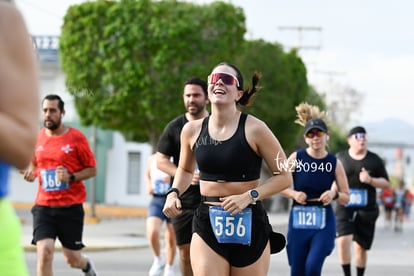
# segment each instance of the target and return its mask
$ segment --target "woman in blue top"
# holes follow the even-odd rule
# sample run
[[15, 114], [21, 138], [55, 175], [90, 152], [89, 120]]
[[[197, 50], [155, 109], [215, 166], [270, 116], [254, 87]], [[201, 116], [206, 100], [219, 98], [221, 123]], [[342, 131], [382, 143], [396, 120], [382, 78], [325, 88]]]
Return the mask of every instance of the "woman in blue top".
[[293, 200], [293, 205], [290, 212], [289, 224], [287, 236], [287, 253], [292, 276], [314, 276], [321, 275], [322, 268], [325, 258], [330, 255], [334, 247], [336, 231], [335, 218], [331, 203], [335, 199], [341, 204], [346, 204], [349, 200], [349, 190], [346, 175], [341, 162], [332, 154], [327, 151], [327, 142], [329, 138], [329, 134], [325, 121], [326, 112], [321, 112], [317, 106], [313, 106], [303, 102], [296, 109], [298, 118], [295, 122], [305, 127], [304, 139], [308, 147], [292, 153], [288, 160], [289, 167], [293, 169], [293, 187], [283, 191], [282, 195]]

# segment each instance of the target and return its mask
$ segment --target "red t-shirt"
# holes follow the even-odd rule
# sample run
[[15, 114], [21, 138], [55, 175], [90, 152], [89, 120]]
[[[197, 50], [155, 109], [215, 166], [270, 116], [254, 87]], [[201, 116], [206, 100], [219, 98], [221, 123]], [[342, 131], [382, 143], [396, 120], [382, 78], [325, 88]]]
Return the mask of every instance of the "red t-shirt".
[[382, 201], [385, 207], [393, 208], [395, 203], [395, 197], [394, 190], [391, 188], [387, 188], [383, 189], [381, 196]]
[[57, 180], [55, 176], [55, 169], [60, 165], [64, 166], [71, 173], [75, 173], [89, 167], [96, 167], [96, 161], [92, 151], [84, 134], [75, 128], [71, 128], [64, 134], [57, 136], [47, 136], [44, 128], [39, 131], [33, 162], [37, 167], [37, 175], [39, 180], [39, 184], [35, 202], [37, 205], [46, 206], [63, 206], [67, 205], [80, 204], [86, 201], [86, 190], [83, 181], [75, 181], [70, 183], [64, 183]]

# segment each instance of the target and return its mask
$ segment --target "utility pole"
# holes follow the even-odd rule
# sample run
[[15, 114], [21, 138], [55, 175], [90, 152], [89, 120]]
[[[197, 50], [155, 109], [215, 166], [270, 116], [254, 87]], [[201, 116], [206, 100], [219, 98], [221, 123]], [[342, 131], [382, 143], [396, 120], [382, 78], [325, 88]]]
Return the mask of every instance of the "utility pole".
[[[90, 188], [91, 198], [90, 196], [91, 204], [90, 202], [91, 219], [95, 221], [99, 221], [99, 218], [97, 218], [96, 213], [95, 206], [96, 208], [96, 176], [90, 179]], [[97, 129], [95, 125], [92, 125], [91, 134], [91, 147], [96, 159], [97, 153]]]
[[[321, 37], [322, 29], [321, 27], [311, 26], [281, 26], [277, 29], [284, 32], [297, 32], [297, 40], [296, 44], [291, 42], [289, 44], [278, 41], [287, 49], [298, 49], [298, 55], [301, 50], [317, 50], [317, 51], [321, 49], [322, 41]], [[312, 37], [318, 36], [317, 40], [310, 43], [309, 40], [309, 36], [306, 36], [307, 39], [305, 39], [305, 32], [314, 36]], [[315, 63], [315, 61], [306, 61], [305, 63], [309, 66]], [[301, 57], [305, 62], [305, 59], [302, 52]]]
[[351, 115], [356, 112], [357, 112], [360, 107], [360, 104], [363, 99], [363, 97], [361, 93], [355, 89], [349, 86], [334, 82], [334, 77], [339, 77], [347, 74], [344, 72], [329, 70], [315, 70], [314, 73], [318, 75], [323, 75], [328, 77], [327, 87], [326, 85], [324, 88], [320, 87], [323, 96], [327, 105], [329, 117], [336, 125], [340, 125], [344, 126], [348, 125], [351, 121]]
[[321, 48], [321, 34], [319, 37], [319, 42], [315, 45], [304, 45], [303, 41], [304, 39], [304, 33], [307, 32], [311, 32], [320, 34], [322, 32], [322, 28], [320, 27], [306, 26], [281, 26], [277, 28], [281, 31], [293, 31], [297, 32], [297, 44], [296, 46], [292, 45], [288, 46], [289, 45], [285, 45], [286, 47], [291, 48], [295, 48], [299, 50], [303, 49], [316, 50], [320, 50]]

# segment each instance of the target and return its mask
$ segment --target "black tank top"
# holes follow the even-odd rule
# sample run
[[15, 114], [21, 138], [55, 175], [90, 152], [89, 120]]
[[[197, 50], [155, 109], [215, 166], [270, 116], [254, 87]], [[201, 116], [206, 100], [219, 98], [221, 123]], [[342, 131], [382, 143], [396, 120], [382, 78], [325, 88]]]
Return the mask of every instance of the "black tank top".
[[245, 125], [247, 114], [242, 113], [240, 116], [237, 130], [232, 137], [224, 141], [217, 141], [210, 137], [208, 130], [208, 124], [210, 116], [203, 119], [202, 128], [199, 136], [196, 141], [194, 147], [196, 159], [200, 173], [200, 179], [205, 181], [228, 182], [241, 182], [255, 180], [260, 178], [260, 174], [262, 158], [255, 153], [248, 143], [245, 136]]

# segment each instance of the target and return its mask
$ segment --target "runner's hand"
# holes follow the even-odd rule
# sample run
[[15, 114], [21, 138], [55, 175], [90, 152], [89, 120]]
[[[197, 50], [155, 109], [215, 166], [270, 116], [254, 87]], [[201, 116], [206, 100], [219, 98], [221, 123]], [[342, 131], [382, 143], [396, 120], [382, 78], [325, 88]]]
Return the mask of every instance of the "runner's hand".
[[29, 182], [33, 182], [35, 180], [36, 176], [35, 172], [32, 170], [21, 170], [20, 173], [23, 174], [23, 178], [27, 181]]
[[177, 197], [176, 193], [171, 193], [167, 196], [166, 201], [163, 210], [163, 212], [167, 217], [172, 218], [179, 216], [182, 212], [182, 208], [180, 199]]

